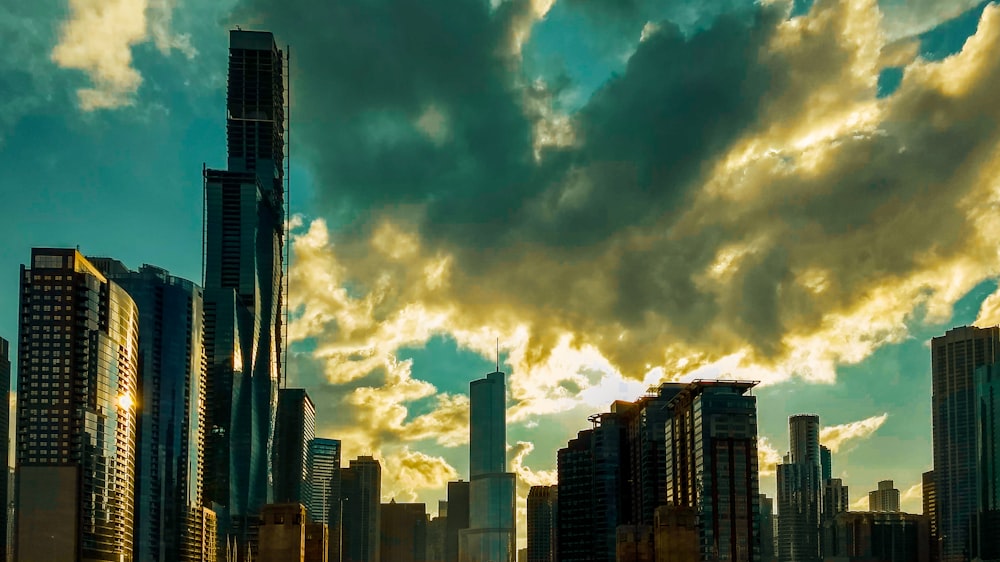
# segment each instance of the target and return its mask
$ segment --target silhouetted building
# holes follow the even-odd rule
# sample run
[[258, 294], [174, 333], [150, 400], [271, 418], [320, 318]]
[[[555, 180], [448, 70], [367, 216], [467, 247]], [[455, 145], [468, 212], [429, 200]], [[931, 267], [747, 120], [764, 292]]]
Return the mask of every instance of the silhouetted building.
[[204, 281], [205, 337], [208, 373], [205, 500], [216, 506], [223, 543], [237, 546], [239, 562], [255, 549], [256, 528], [261, 507], [273, 499], [271, 461], [278, 390], [284, 354], [283, 327], [284, 184], [284, 59], [271, 33], [231, 30], [227, 95], [227, 130], [228, 170], [204, 170], [205, 229], [204, 234]]
[[428, 520], [425, 503], [396, 503], [394, 499], [388, 503], [381, 504], [380, 542], [381, 560], [388, 562], [426, 562], [427, 542], [427, 526]]
[[9, 343], [6, 339], [0, 338], [0, 394], [0, 399], [4, 399], [0, 405], [0, 435], [4, 438], [0, 444], [0, 466], [4, 467], [1, 474], [6, 477], [0, 489], [0, 562], [8, 562], [8, 550], [12, 547], [9, 534], [11, 523], [9, 510], [11, 489], [10, 484], [9, 450], [10, 434], [9, 420], [10, 412], [10, 380], [11, 366], [9, 352]]
[[789, 417], [790, 452], [785, 458], [785, 462], [777, 466], [777, 495], [779, 519], [778, 530], [778, 559], [782, 562], [814, 562], [820, 558], [820, 514], [822, 499], [821, 473], [822, 469], [821, 451], [819, 441], [819, 417], [815, 415], [797, 415]]
[[874, 512], [900, 512], [900, 491], [894, 488], [892, 479], [878, 482], [877, 489], [869, 492], [869, 511]]
[[307, 513], [315, 523], [324, 522], [328, 529], [328, 557], [331, 561], [340, 562], [341, 543], [342, 539], [341, 516], [341, 441], [324, 438], [313, 438], [308, 445], [307, 470], [307, 479], [309, 483], [309, 499]]
[[427, 526], [427, 541], [426, 558], [427, 562], [444, 562], [446, 558], [445, 553], [445, 541], [447, 530], [447, 501], [439, 501], [439, 505], [438, 516], [430, 520]]
[[469, 528], [469, 512], [470, 508], [469, 495], [470, 487], [467, 481], [460, 480], [447, 483], [447, 495], [448, 513], [446, 523], [445, 546], [445, 561], [450, 562], [457, 562], [459, 558], [459, 531]]
[[940, 550], [941, 545], [937, 537], [936, 517], [937, 509], [936, 488], [934, 480], [934, 471], [927, 471], [922, 474], [922, 514], [928, 517], [930, 528], [930, 547], [931, 559], [935, 561], [939, 560]]
[[972, 555], [983, 560], [1000, 560], [1000, 363], [977, 367], [975, 373], [977, 412], [977, 466], [978, 472], [977, 485], [977, 509], [973, 550]]
[[459, 561], [464, 562], [514, 562], [516, 557], [514, 504], [515, 500], [515, 475], [507, 470], [506, 445], [506, 404], [505, 375], [501, 372], [492, 372], [484, 378], [470, 382], [470, 495], [469, 528], [459, 531]]
[[259, 562], [327, 562], [327, 532], [326, 525], [322, 523], [308, 523], [305, 506], [295, 503], [267, 504], [262, 510], [259, 531]]
[[761, 561], [766, 562], [775, 562], [777, 559], [775, 546], [776, 542], [776, 523], [774, 515], [774, 499], [768, 497], [764, 494], [760, 494], [759, 505], [759, 523]]
[[936, 528], [940, 543], [941, 561], [946, 562], [960, 562], [968, 559], [971, 553], [971, 529], [977, 506], [976, 434], [976, 419], [974, 371], [977, 367], [993, 363], [998, 359], [997, 350], [1000, 339], [1000, 327], [980, 328], [964, 326], [947, 331], [945, 335], [933, 338], [931, 343], [933, 392], [932, 403], [934, 476], [936, 499]]
[[822, 519], [825, 521], [833, 518], [840, 513], [848, 511], [849, 507], [849, 487], [844, 485], [839, 477], [834, 479], [829, 479], [824, 482], [823, 495], [823, 512]]
[[361, 456], [349, 462], [349, 467], [341, 470], [342, 541], [341, 552], [343, 562], [380, 562], [380, 524], [381, 470], [379, 462], [370, 456]]
[[76, 250], [33, 248], [30, 266], [20, 268], [20, 326], [18, 358], [17, 466], [16, 558], [22, 562], [132, 559], [135, 485], [139, 352], [139, 312], [131, 296], [115, 282], [111, 281]]
[[532, 486], [529, 491], [526, 504], [527, 510], [527, 562], [557, 562], [556, 547], [557, 490], [557, 486]]
[[697, 509], [699, 519], [699, 543], [702, 560], [756, 561], [760, 559], [759, 504], [756, 398], [748, 393], [756, 383], [744, 381], [694, 381], [678, 394], [669, 404], [672, 415], [665, 427], [668, 505]]
[[697, 511], [691, 507], [661, 506], [655, 511], [653, 532], [654, 536], [655, 558], [656, 562], [701, 562], [702, 558], [699, 546], [699, 519]]
[[655, 562], [655, 551], [652, 525], [620, 525], [616, 530], [616, 562]]
[[311, 522], [306, 525], [305, 540], [305, 555], [304, 562], [329, 562], [328, 554], [329, 550], [328, 543], [329, 539], [328, 528], [325, 523], [317, 522]]
[[203, 307], [202, 290], [192, 282], [171, 275], [165, 270], [145, 264], [137, 272], [131, 271], [120, 262], [109, 258], [92, 258], [91, 262], [110, 279], [126, 290], [137, 305], [139, 313], [139, 424], [136, 474], [135, 561], [140, 562], [162, 562], [201, 561], [209, 554], [202, 536], [204, 445], [205, 434], [203, 422], [207, 383], [203, 339]]
[[926, 516], [895, 512], [846, 512], [838, 515], [833, 519], [823, 523], [823, 536], [825, 559], [829, 562], [929, 562], [929, 523]]
[[278, 390], [278, 402], [273, 450], [273, 466], [275, 501], [281, 503], [299, 503], [307, 506], [307, 517], [318, 522], [326, 522], [322, 515], [308, 512], [312, 491], [309, 476], [309, 443], [315, 438], [315, 406], [304, 389], [283, 388]]
[[820, 445], [821, 482], [823, 482], [832, 479], [832, 450], [823, 445]]

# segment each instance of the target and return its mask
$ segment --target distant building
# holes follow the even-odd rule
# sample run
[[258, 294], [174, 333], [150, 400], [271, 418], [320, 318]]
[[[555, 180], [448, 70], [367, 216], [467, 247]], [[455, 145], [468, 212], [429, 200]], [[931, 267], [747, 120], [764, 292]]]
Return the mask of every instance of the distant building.
[[760, 551], [761, 555], [760, 560], [763, 562], [776, 562], [777, 559], [775, 546], [776, 544], [776, 525], [774, 509], [774, 499], [768, 497], [764, 494], [760, 494], [760, 501], [759, 505], [760, 513]]
[[874, 512], [888, 512], [892, 513], [900, 511], [900, 491], [894, 488], [892, 480], [879, 481], [877, 490], [869, 491], [869, 511]]
[[653, 529], [650, 525], [620, 525], [616, 530], [616, 562], [655, 562], [655, 553]]
[[843, 484], [840, 478], [825, 480], [823, 490], [823, 507], [822, 520], [828, 520], [833, 518], [839, 514], [849, 510], [849, 487]]
[[9, 421], [10, 413], [10, 380], [11, 366], [9, 352], [9, 343], [6, 339], [0, 338], [0, 394], [0, 429], [2, 440], [0, 444], [0, 466], [4, 467], [1, 474], [5, 477], [0, 490], [0, 562], [8, 562], [11, 548], [10, 532], [11, 526], [9, 507], [11, 503], [10, 493], [11, 489], [9, 476], [10, 472], [9, 461], [10, 427]]
[[309, 477], [309, 445], [315, 437], [315, 422], [316, 408], [304, 388], [283, 388], [278, 390], [278, 399], [273, 450], [272, 469], [274, 477], [274, 500], [278, 503], [296, 503], [306, 505], [308, 518], [312, 521], [325, 522], [326, 513], [315, 514], [308, 512], [312, 496], [312, 483]]
[[557, 562], [556, 547], [557, 490], [558, 486], [531, 486], [526, 502], [527, 508], [527, 562]]
[[380, 540], [381, 560], [388, 562], [426, 562], [427, 544], [427, 528], [428, 520], [425, 503], [397, 503], [393, 499], [390, 503], [381, 503], [380, 526]]
[[381, 467], [378, 461], [370, 456], [361, 456], [349, 462], [349, 467], [341, 470], [342, 542], [342, 562], [380, 562], [380, 525]]
[[820, 445], [821, 475], [821, 481], [823, 482], [832, 479], [832, 453], [831, 449], [823, 445]]
[[439, 504], [438, 516], [429, 521], [427, 527], [427, 541], [426, 558], [427, 562], [445, 562], [445, 539], [446, 535], [448, 518], [447, 513], [447, 502], [441, 501]]
[[76, 250], [36, 248], [31, 251], [31, 264], [20, 271], [20, 327], [18, 353], [17, 472], [16, 558], [21, 562], [134, 559], [133, 539], [139, 362], [139, 312], [132, 298]]
[[446, 521], [445, 544], [445, 562], [459, 562], [459, 532], [469, 527], [469, 512], [470, 508], [469, 495], [469, 482], [460, 480], [447, 483], [447, 495], [448, 513]]
[[931, 558], [934, 561], [939, 560], [939, 554], [940, 544], [937, 537], [937, 509], [936, 488], [934, 478], [934, 470], [922, 473], [922, 513], [929, 518], [930, 530]]
[[844, 512], [823, 524], [825, 560], [829, 562], [930, 562], [929, 522], [926, 516], [894, 512]]
[[[759, 505], [756, 398], [748, 393], [756, 383], [743, 381], [694, 381], [669, 402], [672, 415], [665, 427], [666, 446], [667, 504], [697, 509], [699, 519], [698, 532], [702, 560], [729, 560], [735, 562], [747, 562], [760, 560]], [[560, 500], [562, 495], [562, 486], [560, 481]]]
[[699, 518], [695, 509], [691, 507], [662, 506], [657, 508], [654, 518], [654, 538], [655, 558], [656, 562], [701, 562], [702, 558], [699, 546]]
[[803, 414], [791, 416], [789, 422], [790, 450], [783, 463], [777, 466], [778, 493], [777, 498], [780, 517], [778, 527], [778, 559], [782, 562], [816, 562], [820, 557], [820, 517], [822, 498], [821, 474], [822, 470], [821, 447], [819, 441], [819, 416]]
[[342, 538], [341, 513], [341, 443], [338, 439], [314, 438], [308, 443], [307, 474], [309, 497], [307, 514], [313, 522], [321, 522], [326, 524], [328, 529], [328, 558], [332, 561], [340, 562], [341, 542]]
[[933, 446], [936, 529], [939, 538], [942, 562], [962, 562], [970, 557], [972, 538], [970, 530], [977, 508], [976, 482], [977, 474], [976, 441], [977, 437], [974, 372], [977, 367], [992, 364], [999, 359], [997, 352], [1000, 342], [1000, 327], [981, 328], [964, 326], [947, 331], [945, 335], [933, 338], [931, 344]]
[[259, 555], [258, 562], [328, 562], [326, 541], [327, 537], [325, 523], [308, 523], [305, 506], [295, 503], [267, 504], [262, 510], [259, 532]]

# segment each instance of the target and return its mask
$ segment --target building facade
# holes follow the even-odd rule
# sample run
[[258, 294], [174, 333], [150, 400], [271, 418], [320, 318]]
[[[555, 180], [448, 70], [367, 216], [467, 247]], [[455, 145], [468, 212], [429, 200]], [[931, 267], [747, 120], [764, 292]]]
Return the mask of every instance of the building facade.
[[840, 513], [848, 511], [849, 507], [849, 487], [843, 484], [842, 479], [838, 478], [832, 478], [824, 481], [823, 494], [823, 509], [822, 518], [824, 521], [833, 518]]
[[976, 531], [973, 537], [973, 555], [982, 560], [1000, 560], [1000, 363], [978, 367], [975, 372], [976, 395], [977, 451], [977, 480]]
[[9, 476], [11, 468], [9, 466], [10, 418], [10, 386], [11, 366], [8, 340], [0, 338], [0, 392], [9, 399], [0, 405], [0, 434], [6, 437], [0, 444], [0, 464], [3, 468], [2, 474], [8, 477], [0, 488], [0, 534], [0, 562], [5, 562], [9, 560], [12, 548], [9, 531], [12, 523], [8, 507], [11, 503], [9, 493], [12, 488]]
[[134, 517], [139, 353], [139, 312], [131, 296], [75, 250], [34, 248], [29, 267], [22, 266], [20, 274], [20, 325], [18, 358], [17, 477], [16, 557], [23, 562], [133, 559], [134, 555], [133, 532]]
[[823, 544], [826, 560], [837, 562], [868, 561], [897, 562], [930, 562], [929, 522], [926, 516], [895, 512], [845, 512], [830, 520], [823, 523]]
[[999, 327], [983, 328], [964, 326], [947, 331], [945, 335], [931, 339], [933, 448], [934, 474], [936, 498], [936, 528], [940, 543], [940, 553], [942, 562], [959, 562], [969, 559], [972, 547], [971, 530], [977, 507], [976, 484], [976, 441], [977, 437], [974, 374], [976, 367], [996, 363], [1000, 331]]
[[163, 269], [146, 265], [132, 272], [119, 262], [106, 258], [97, 258], [92, 261], [110, 279], [125, 289], [133, 299], [139, 309], [139, 433], [136, 475], [135, 561], [143, 562], [201, 561], [211, 554], [202, 550], [207, 546], [201, 535], [203, 514], [204, 414], [207, 381], [203, 337], [203, 301], [201, 289], [192, 282], [173, 276]]
[[527, 562], [557, 562], [556, 539], [557, 500], [558, 486], [531, 486], [526, 502], [527, 512]]
[[701, 552], [699, 544], [699, 518], [696, 510], [690, 507], [662, 506], [657, 508], [654, 518], [654, 538], [655, 558], [656, 562], [701, 562]]
[[342, 520], [341, 554], [343, 562], [380, 562], [380, 530], [381, 467], [378, 461], [370, 456], [361, 456], [349, 462], [349, 467], [341, 470], [341, 492]]
[[760, 560], [759, 503], [756, 398], [749, 392], [756, 383], [743, 381], [695, 381], [674, 397], [669, 404], [672, 415], [665, 427], [668, 505], [697, 509], [698, 516], [699, 547], [702, 561], [729, 560], [736, 562]]
[[426, 562], [428, 517], [426, 511], [426, 505], [422, 503], [397, 503], [394, 499], [388, 503], [381, 504], [380, 527], [380, 556], [382, 561], [405, 562]]
[[460, 531], [469, 527], [470, 517], [470, 482], [460, 480], [448, 482], [447, 487], [447, 502], [448, 508], [445, 526], [445, 541], [444, 546], [445, 558], [446, 562], [457, 562], [459, 558], [459, 535]]
[[931, 554], [932, 560], [939, 560], [940, 550], [940, 544], [937, 538], [937, 497], [933, 470], [922, 473], [922, 514], [928, 517], [930, 528]]
[[341, 524], [341, 443], [338, 439], [314, 438], [309, 443], [308, 449], [307, 470], [310, 494], [308, 505], [308, 513], [314, 523], [326, 523], [328, 530], [328, 558], [339, 562], [340, 558], [342, 529]]
[[869, 492], [869, 511], [874, 512], [900, 512], [900, 491], [895, 488], [892, 480], [887, 480], [878, 482], [876, 490]]
[[235, 546], [237, 560], [243, 561], [255, 551], [256, 529], [260, 509], [273, 499], [271, 466], [274, 429], [283, 347], [284, 163], [284, 57], [270, 33], [235, 30], [231, 32], [227, 94], [227, 170], [205, 170], [204, 294], [207, 368], [209, 372], [206, 453], [206, 500], [216, 508], [224, 543]]
[[780, 562], [814, 562], [820, 559], [820, 518], [823, 488], [820, 480], [823, 472], [821, 447], [819, 441], [819, 417], [811, 414], [793, 415], [789, 419], [789, 434], [790, 450], [783, 464], [777, 466], [777, 495], [779, 519], [778, 530], [778, 557]]
[[760, 537], [761, 561], [766, 562], [776, 562], [777, 558], [776, 551], [776, 524], [773, 498], [768, 497], [764, 494], [760, 494], [759, 510], [760, 514], [759, 523]]
[[[272, 466], [274, 478], [274, 498], [277, 503], [298, 503], [309, 507], [312, 494], [312, 483], [309, 476], [309, 445], [315, 437], [315, 422], [316, 408], [304, 389], [283, 388], [278, 391], [278, 404], [276, 416]], [[324, 522], [319, 514], [308, 512], [309, 520]]]
[[498, 371], [470, 383], [470, 463], [469, 528], [459, 531], [459, 562], [514, 562], [516, 556], [515, 533], [515, 475], [507, 470], [506, 441], [506, 395], [505, 374]]

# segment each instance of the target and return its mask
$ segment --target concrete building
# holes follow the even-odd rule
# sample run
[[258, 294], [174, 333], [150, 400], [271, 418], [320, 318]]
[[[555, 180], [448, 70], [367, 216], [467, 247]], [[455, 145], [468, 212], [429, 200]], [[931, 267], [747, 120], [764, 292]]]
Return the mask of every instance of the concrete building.
[[556, 541], [557, 531], [556, 527], [558, 496], [558, 486], [531, 486], [526, 502], [527, 510], [527, 562], [557, 562]]
[[819, 418], [816, 414], [793, 415], [789, 419], [789, 434], [790, 450], [783, 463], [777, 466], [778, 491], [777, 495], [779, 519], [778, 530], [778, 559], [782, 562], [815, 562], [820, 559], [820, 518], [823, 488], [821, 484], [822, 464], [821, 447], [819, 441]]
[[894, 512], [844, 512], [823, 524], [823, 544], [826, 562], [930, 562], [929, 522], [926, 516]]
[[506, 390], [504, 373], [497, 371], [470, 383], [470, 463], [469, 528], [459, 531], [459, 562], [514, 562], [516, 557], [515, 534], [515, 475], [507, 470], [506, 445]]
[[720, 381], [696, 381], [688, 385], [670, 401], [671, 417], [665, 427], [667, 479], [667, 505], [697, 509], [700, 555], [701, 560], [756, 561], [760, 559], [759, 504], [756, 398], [749, 393], [756, 383], [745, 381]]
[[29, 266], [20, 267], [20, 325], [18, 357], [17, 473], [16, 558], [22, 562], [134, 559], [133, 539], [139, 362], [139, 312], [129, 293], [106, 276], [75, 249], [34, 248]]
[[869, 492], [869, 511], [876, 512], [900, 512], [900, 491], [894, 488], [893, 480], [878, 481], [877, 489]]
[[381, 504], [380, 527], [380, 556], [382, 561], [403, 562], [426, 562], [427, 546], [427, 533], [428, 519], [425, 503], [397, 503], [394, 499], [388, 503]]
[[655, 552], [653, 530], [650, 525], [620, 525], [616, 530], [616, 562], [655, 562]]
[[448, 512], [446, 521], [445, 544], [445, 562], [457, 562], [459, 558], [459, 535], [460, 531], [469, 527], [470, 494], [470, 487], [469, 482], [460, 480], [447, 483], [447, 496]]
[[974, 519], [977, 509], [976, 404], [975, 368], [996, 363], [1000, 331], [999, 327], [983, 328], [964, 326], [947, 331], [945, 335], [933, 338], [931, 344], [933, 447], [936, 528], [940, 543], [941, 561], [946, 562], [961, 562], [970, 558], [972, 539], [970, 522]]
[[204, 234], [204, 271], [205, 335], [208, 376], [205, 497], [217, 510], [223, 543], [235, 546], [237, 561], [242, 562], [254, 554], [259, 510], [273, 499], [271, 465], [277, 398], [284, 356], [283, 325], [283, 270], [285, 233], [284, 176], [284, 58], [271, 33], [231, 30], [227, 95], [227, 170], [204, 170], [205, 229]]
[[325, 522], [325, 514], [315, 514], [308, 511], [312, 494], [312, 483], [309, 477], [309, 445], [315, 437], [315, 423], [316, 409], [305, 389], [291, 388], [283, 388], [278, 390], [278, 404], [276, 418], [272, 465], [274, 480], [274, 501], [280, 503], [299, 503], [307, 506], [307, 516], [310, 521]]
[[312, 522], [306, 524], [305, 543], [305, 553], [304, 562], [329, 562], [329, 539], [328, 528], [325, 523], [317, 522]]
[[333, 439], [315, 438], [308, 443], [307, 474], [309, 496], [307, 514], [314, 523], [326, 523], [328, 530], [328, 558], [332, 561], [340, 562], [342, 534], [341, 517], [341, 441]]
[[259, 555], [258, 562], [328, 562], [327, 553], [327, 529], [324, 523], [308, 523], [305, 505], [295, 503], [268, 504], [262, 509], [259, 530]]
[[341, 470], [341, 495], [342, 525], [341, 550], [342, 562], [380, 562], [381, 467], [378, 461], [370, 456], [361, 456], [349, 462], [349, 467]]
[[698, 562], [702, 560], [699, 545], [699, 518], [695, 509], [690, 507], [660, 506], [655, 512], [653, 533], [654, 537], [655, 558], [656, 562]]

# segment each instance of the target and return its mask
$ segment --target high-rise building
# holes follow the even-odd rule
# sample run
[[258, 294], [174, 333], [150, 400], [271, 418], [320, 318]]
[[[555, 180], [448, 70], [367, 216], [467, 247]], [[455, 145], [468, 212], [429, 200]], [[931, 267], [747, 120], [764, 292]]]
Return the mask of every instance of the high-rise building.
[[695, 381], [673, 398], [669, 405], [672, 415], [665, 427], [668, 505], [697, 509], [699, 519], [699, 542], [702, 560], [729, 560], [736, 562], [760, 561], [759, 503], [756, 398], [748, 393], [756, 383], [743, 381]]
[[470, 482], [460, 480], [447, 483], [447, 499], [448, 511], [446, 524], [444, 552], [446, 562], [457, 562], [459, 558], [459, 535], [460, 531], [468, 528], [470, 520]]
[[823, 523], [823, 548], [828, 560], [903, 562], [930, 562], [929, 523], [926, 516], [903, 513], [877, 512], [845, 512]]
[[203, 512], [203, 480], [204, 412], [206, 377], [203, 337], [203, 302], [201, 289], [192, 282], [173, 276], [163, 269], [144, 264], [136, 273], [110, 258], [93, 258], [92, 263], [110, 279], [124, 288], [133, 299], [139, 310], [139, 432], [136, 476], [135, 561], [140, 562], [202, 561], [212, 553], [204, 552], [205, 542], [201, 536]]
[[822, 461], [819, 439], [819, 417], [811, 414], [793, 415], [789, 419], [789, 432], [790, 450], [783, 463], [777, 466], [778, 492], [777, 496], [779, 517], [778, 534], [778, 557], [781, 562], [814, 562], [820, 559], [820, 518], [823, 488], [821, 483]]
[[776, 528], [774, 514], [774, 500], [764, 494], [760, 494], [759, 511], [760, 509], [760, 535], [761, 555], [760, 560], [764, 562], [777, 562], [775, 545], [776, 533]]
[[832, 453], [831, 449], [821, 444], [820, 447], [821, 481], [824, 482], [832, 478]]
[[[308, 508], [312, 493], [312, 484], [309, 478], [309, 445], [315, 436], [315, 406], [304, 389], [283, 388], [278, 391], [278, 404], [276, 417], [272, 467], [274, 478], [274, 498], [277, 503], [300, 503]], [[306, 515], [311, 521], [325, 522], [321, 515], [310, 512]]]
[[848, 511], [849, 507], [849, 487], [843, 484], [842, 479], [838, 478], [832, 478], [824, 481], [823, 494], [823, 504], [822, 519], [827, 520], [831, 519], [840, 513]]
[[977, 507], [973, 554], [977, 558], [983, 560], [1000, 560], [1000, 363], [978, 367], [975, 372], [976, 393], [977, 447]]
[[314, 522], [327, 524], [328, 530], [328, 558], [332, 561], [340, 561], [342, 531], [341, 524], [341, 480], [340, 476], [341, 464], [341, 441], [324, 438], [314, 438], [308, 443], [307, 476], [310, 494], [307, 511]]
[[527, 497], [527, 562], [557, 562], [556, 543], [557, 493], [558, 486], [532, 486]]
[[976, 497], [976, 417], [974, 372], [977, 367], [996, 362], [1000, 331], [998, 327], [982, 328], [963, 326], [947, 331], [945, 335], [933, 338], [931, 344], [932, 374], [933, 466], [936, 494], [937, 533], [940, 543], [941, 562], [960, 562], [969, 558], [971, 543], [971, 523], [975, 515], [977, 502]]
[[940, 550], [941, 546], [937, 537], [937, 500], [936, 488], [934, 478], [934, 470], [922, 473], [922, 514], [928, 517], [930, 527], [931, 559], [935, 561], [939, 560]]
[[893, 480], [878, 481], [877, 489], [869, 492], [869, 511], [874, 512], [888, 512], [892, 513], [900, 511], [900, 491], [894, 488]]
[[361, 456], [349, 462], [349, 467], [341, 470], [342, 542], [342, 562], [380, 562], [380, 527], [381, 467], [378, 461], [370, 456]]
[[[2, 476], [8, 477], [10, 469], [8, 456], [9, 452], [10, 430], [9, 424], [10, 408], [10, 380], [11, 366], [9, 354], [9, 343], [6, 339], [0, 338], [0, 394], [0, 399], [6, 398], [0, 405], [0, 436], [4, 437], [0, 445], [0, 464], [3, 468]], [[10, 524], [8, 508], [10, 504], [8, 478], [5, 478], [3, 484], [0, 488], [0, 562], [7, 562], [10, 547], [9, 532]]]
[[428, 519], [426, 511], [426, 505], [422, 503], [397, 503], [394, 499], [387, 503], [381, 504], [380, 543], [380, 559], [387, 562], [426, 562], [427, 544], [427, 531]]
[[469, 527], [459, 532], [459, 558], [461, 562], [514, 562], [516, 554], [515, 541], [515, 475], [507, 470], [506, 443], [506, 390], [504, 373], [498, 371], [470, 383], [470, 514]]
[[16, 557], [20, 562], [49, 562], [55, 560], [130, 560], [134, 558], [133, 529], [134, 518], [139, 354], [139, 312], [132, 298], [116, 283], [111, 281], [75, 249], [34, 248], [30, 267], [21, 266], [20, 324], [18, 366]]
[[209, 377], [207, 410], [205, 496], [216, 508], [223, 543], [236, 546], [238, 560], [244, 560], [254, 552], [259, 509], [273, 498], [271, 466], [275, 418], [283, 352], [284, 159], [284, 61], [271, 33], [236, 30], [231, 32], [227, 96], [227, 130], [228, 170], [204, 170], [205, 223], [204, 260], [205, 342]]

